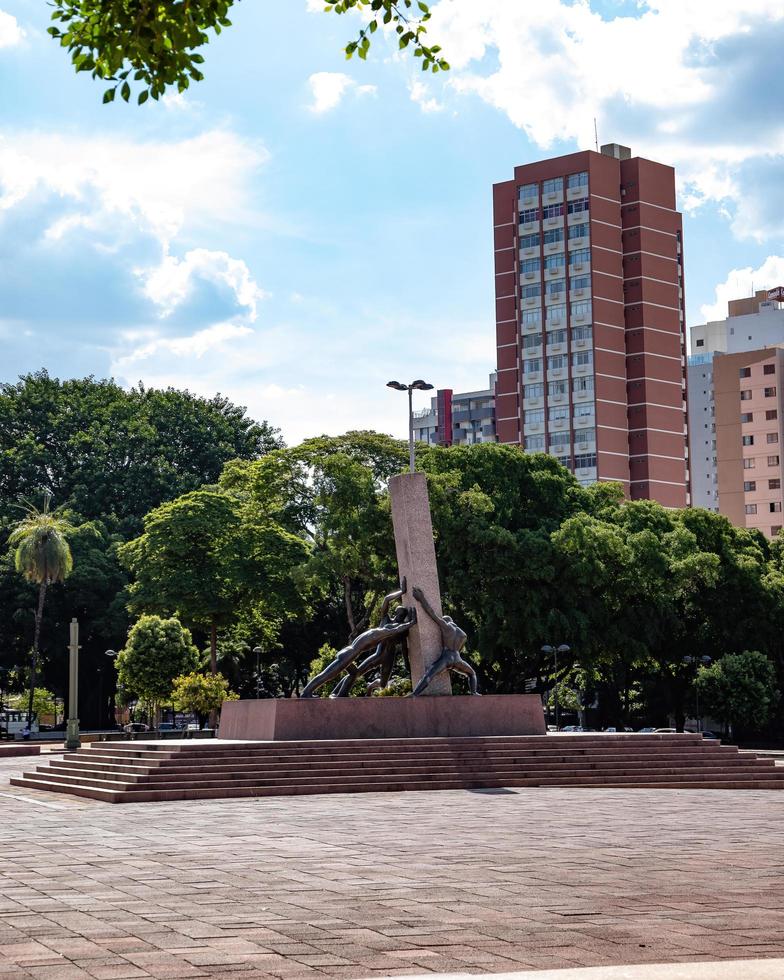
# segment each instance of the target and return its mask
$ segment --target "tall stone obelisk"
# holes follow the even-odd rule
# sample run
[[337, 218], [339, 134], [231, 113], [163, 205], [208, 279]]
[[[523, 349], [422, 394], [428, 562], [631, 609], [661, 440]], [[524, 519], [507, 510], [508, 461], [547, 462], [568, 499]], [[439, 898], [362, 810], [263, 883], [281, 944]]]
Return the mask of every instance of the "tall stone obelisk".
[[[408, 646], [412, 680], [414, 686], [442, 653], [440, 630], [414, 599], [412, 593], [414, 586], [421, 588], [432, 607], [440, 615], [442, 611], [440, 589], [426, 479], [424, 473], [405, 473], [391, 478], [389, 485], [398, 566], [401, 579], [406, 578], [408, 591], [401, 601], [405, 605], [414, 605], [417, 609], [417, 623], [408, 633]], [[451, 686], [447, 673], [433, 680], [423, 695], [451, 695]]]

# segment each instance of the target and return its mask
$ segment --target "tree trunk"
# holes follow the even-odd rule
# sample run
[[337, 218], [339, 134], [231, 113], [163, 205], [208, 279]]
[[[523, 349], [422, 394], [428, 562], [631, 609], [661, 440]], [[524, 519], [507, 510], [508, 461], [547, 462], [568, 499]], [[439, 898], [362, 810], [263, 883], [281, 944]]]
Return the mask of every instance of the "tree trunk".
[[40, 634], [47, 584], [46, 578], [40, 583], [38, 603], [35, 618], [34, 640], [31, 657], [31, 667], [30, 688], [28, 704], [27, 721], [28, 732], [31, 732], [34, 698], [37, 679], [37, 666]]

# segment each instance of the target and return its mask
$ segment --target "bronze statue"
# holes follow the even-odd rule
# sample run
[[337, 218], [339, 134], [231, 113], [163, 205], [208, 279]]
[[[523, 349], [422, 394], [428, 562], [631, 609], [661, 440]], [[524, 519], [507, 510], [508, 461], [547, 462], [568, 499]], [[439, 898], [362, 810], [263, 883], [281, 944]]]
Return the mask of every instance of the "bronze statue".
[[467, 639], [467, 634], [448, 616], [439, 616], [433, 609], [420, 588], [414, 586], [413, 595], [427, 614], [440, 628], [443, 647], [441, 656], [428, 670], [413, 690], [411, 696], [415, 697], [421, 694], [435, 678], [446, 671], [453, 671], [462, 674], [468, 678], [471, 695], [478, 695], [478, 685], [475, 671], [459, 654]]
[[[390, 675], [394, 662], [394, 650], [396, 642], [407, 634], [416, 621], [416, 610], [400, 605], [390, 617], [388, 611], [391, 603], [402, 598], [406, 590], [406, 583], [404, 578], [401, 589], [387, 595], [383, 600], [379, 625], [360, 634], [348, 645], [339, 651], [334, 660], [323, 670], [308, 682], [300, 697], [305, 698], [315, 697], [318, 689], [336, 677], [346, 669], [349, 675], [341, 681], [332, 696], [347, 696], [356, 679], [376, 666], [381, 665], [383, 674]], [[372, 648], [374, 652], [356, 669], [353, 664], [359, 656]]]

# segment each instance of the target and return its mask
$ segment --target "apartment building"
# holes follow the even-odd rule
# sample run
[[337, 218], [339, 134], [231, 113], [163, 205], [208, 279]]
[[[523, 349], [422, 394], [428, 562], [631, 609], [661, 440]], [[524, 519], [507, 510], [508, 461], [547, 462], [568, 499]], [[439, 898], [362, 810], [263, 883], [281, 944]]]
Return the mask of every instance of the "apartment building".
[[784, 289], [778, 286], [729, 303], [727, 318], [691, 327], [690, 334], [692, 353], [688, 360], [689, 420], [693, 504], [722, 513], [739, 526], [755, 528], [771, 538], [781, 529], [782, 496], [780, 455], [782, 404], [782, 358], [784, 354]]
[[598, 480], [620, 481], [630, 499], [653, 498], [668, 506], [683, 506], [690, 500], [686, 419], [686, 365], [681, 216], [676, 208], [673, 168], [633, 156], [628, 148], [609, 143], [601, 152], [585, 151], [516, 167], [513, 178], [493, 187], [497, 349], [496, 430], [499, 441], [553, 454], [585, 484]]
[[495, 412], [495, 388], [496, 376], [494, 372], [489, 378], [488, 388], [481, 390], [456, 394], [452, 389], [439, 389], [432, 399], [430, 408], [414, 412], [414, 437], [419, 441], [435, 445], [470, 445], [496, 441]]

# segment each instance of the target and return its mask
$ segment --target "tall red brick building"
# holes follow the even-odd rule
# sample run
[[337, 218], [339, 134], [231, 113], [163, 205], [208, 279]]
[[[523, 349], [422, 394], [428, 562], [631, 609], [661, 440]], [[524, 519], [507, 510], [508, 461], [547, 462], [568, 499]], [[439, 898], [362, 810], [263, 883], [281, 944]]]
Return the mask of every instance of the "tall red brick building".
[[599, 152], [579, 152], [514, 168], [514, 179], [494, 185], [494, 214], [497, 354], [496, 419], [498, 441], [554, 454], [584, 483], [607, 479], [621, 482], [631, 499], [652, 498], [667, 506], [685, 506], [689, 501], [686, 396], [686, 354], [681, 215], [676, 209], [674, 169], [630, 154], [629, 149], [612, 143]]

